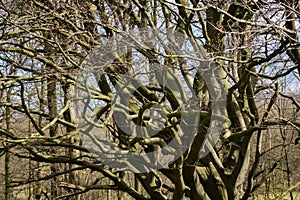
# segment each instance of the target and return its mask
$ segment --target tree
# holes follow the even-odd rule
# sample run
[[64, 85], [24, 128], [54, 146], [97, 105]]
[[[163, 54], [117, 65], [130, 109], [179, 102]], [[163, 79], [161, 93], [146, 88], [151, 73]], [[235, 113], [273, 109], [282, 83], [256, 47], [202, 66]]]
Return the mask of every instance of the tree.
[[[9, 152], [21, 160], [29, 160], [47, 164], [37, 176], [22, 180], [10, 181], [11, 187], [18, 187], [28, 183], [46, 181], [50, 185], [44, 184], [35, 198], [72, 199], [93, 195], [93, 191], [117, 190], [136, 199], [248, 199], [272, 174], [283, 158], [271, 161], [270, 166], [262, 168], [264, 155], [270, 150], [261, 148], [268, 128], [278, 125], [292, 128], [291, 141], [299, 141], [300, 123], [298, 115], [300, 108], [296, 95], [300, 72], [299, 23], [299, 1], [237, 1], [233, 2], [186, 0], [164, 1], [157, 0], [145, 1], [115, 1], [111, 0], [69, 1], [46, 0], [18, 1], [2, 0], [0, 5], [1, 23], [0, 58], [2, 67], [0, 72], [1, 94], [7, 95], [3, 91], [11, 90], [7, 98], [1, 98], [0, 106], [11, 112], [10, 117], [28, 121], [31, 128], [29, 133], [17, 128], [0, 128], [0, 139], [3, 143], [2, 152]], [[276, 111], [279, 99], [289, 100], [296, 112], [288, 118]], [[164, 155], [172, 155], [165, 166], [158, 165], [167, 161], [158, 158]], [[11, 74], [4, 70], [4, 65], [11, 70], [17, 69], [17, 74]], [[283, 92], [283, 78], [290, 81]], [[10, 119], [3, 114], [1, 121]], [[261, 108], [263, 98], [267, 100]]]

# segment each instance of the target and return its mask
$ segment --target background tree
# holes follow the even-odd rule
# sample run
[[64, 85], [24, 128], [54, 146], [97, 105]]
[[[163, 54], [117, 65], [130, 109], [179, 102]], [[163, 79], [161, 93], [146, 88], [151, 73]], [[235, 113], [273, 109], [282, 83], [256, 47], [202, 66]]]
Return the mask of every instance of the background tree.
[[[1, 155], [11, 155], [11, 161], [25, 165], [24, 170], [29, 170], [28, 160], [35, 163], [37, 168], [34, 175], [5, 177], [9, 184], [11, 196], [15, 199], [33, 198], [31, 184], [26, 190], [18, 191], [32, 183], [38, 183], [38, 189], [34, 190], [35, 199], [90, 199], [94, 198], [147, 199], [248, 199], [259, 189], [272, 183], [277, 168], [286, 173], [288, 187], [274, 182], [285, 190], [281, 191], [268, 190], [281, 197], [299, 186], [299, 178], [292, 173], [297, 174], [298, 167], [289, 165], [300, 163], [293, 150], [300, 148], [293, 144], [299, 140], [300, 127], [299, 114], [300, 107], [298, 89], [300, 68], [299, 29], [299, 1], [217, 1], [179, 0], [171, 1], [159, 0], [143, 1], [131, 0], [118, 1], [110, 0], [72, 1], [46, 0], [16, 1], [2, 0], [0, 4], [0, 61], [0, 86], [1, 126], [0, 131]], [[109, 166], [95, 156], [83, 143], [85, 137], [92, 138], [97, 145], [101, 145], [101, 139], [93, 138], [93, 134], [87, 130], [80, 135], [80, 116], [76, 116], [75, 86], [88, 94], [88, 99], [81, 98], [82, 102], [92, 101], [97, 103], [93, 111], [95, 123], [100, 125], [106, 136], [125, 152], [155, 152], [178, 137], [180, 129], [178, 125], [186, 119], [182, 107], [184, 103], [175, 89], [157, 83], [159, 78], [153, 66], [160, 64], [168, 67], [166, 78], [170, 81], [183, 84], [182, 89], [192, 88], [197, 97], [200, 119], [194, 140], [187, 150], [167, 167], [146, 173], [139, 173], [138, 166], [132, 166], [129, 171], [123, 172]], [[205, 77], [195, 69], [204, 62], [209, 62], [222, 82], [226, 97], [226, 109], [222, 116], [224, 120], [219, 141], [205, 157], [198, 158], [205, 137], [211, 130], [210, 123], [214, 116], [214, 97], [209, 88], [218, 87], [217, 83], [206, 83]], [[78, 85], [78, 73], [86, 68], [86, 60], [96, 51], [100, 56], [100, 65], [108, 57], [112, 62], [105, 65], [104, 71], [90, 71], [95, 85]], [[113, 93], [126, 85], [123, 77], [140, 75], [144, 65], [154, 75], [146, 86], [139, 82], [130, 82], [135, 88], [129, 88], [125, 95], [128, 101], [120, 100], [119, 104], [113, 104]], [[163, 127], [157, 135], [141, 138], [135, 137], [134, 129], [129, 133], [117, 121], [121, 119], [128, 119], [140, 127], [147, 125], [154, 129]], [[172, 32], [174, 36], [184, 36], [188, 39], [190, 47], [197, 52], [207, 52], [209, 56], [204, 58], [199, 54], [191, 54], [196, 63], [190, 62], [192, 56], [178, 54], [186, 45], [182, 41], [163, 34]], [[147, 40], [154, 31], [145, 28], [159, 31], [164, 41]], [[151, 111], [167, 113], [164, 119], [151, 119]], [[118, 45], [129, 38], [136, 45], [130, 46]], [[142, 40], [130, 37], [137, 34]], [[180, 78], [176, 80], [172, 74], [177, 74]], [[288, 108], [281, 102], [287, 102]], [[290, 199], [296, 198], [290, 193]], [[116, 190], [120, 193], [107, 192]], [[91, 108], [83, 106], [84, 110]]]

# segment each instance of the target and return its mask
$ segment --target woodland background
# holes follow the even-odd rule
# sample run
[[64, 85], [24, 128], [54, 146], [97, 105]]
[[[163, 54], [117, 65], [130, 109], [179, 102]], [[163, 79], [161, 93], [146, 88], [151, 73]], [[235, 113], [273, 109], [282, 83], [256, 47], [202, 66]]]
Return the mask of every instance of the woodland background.
[[[70, 199], [195, 199], [300, 199], [300, 159], [299, 154], [300, 114], [300, 39], [300, 3], [296, 0], [238, 0], [234, 1], [210, 0], [120, 0], [0, 0], [0, 184], [0, 199], [7, 200]], [[120, 55], [114, 55], [116, 62], [112, 63], [104, 74], [93, 74], [99, 83], [88, 88], [101, 103], [96, 115], [97, 123], [103, 124], [111, 112], [125, 113], [115, 109], [111, 103], [112, 93], [124, 74], [140, 72], [133, 65], [136, 56], [144, 57], [149, 63], [155, 62], [165, 65], [181, 76], [185, 83], [193, 88], [201, 108], [201, 118], [195, 139], [189, 150], [168, 167], [148, 173], [135, 174], [131, 171], [121, 172], [102, 164], [82, 145], [74, 110], [74, 87], [76, 83], [76, 73], [85, 66], [83, 61], [92, 50], [104, 44], [104, 40], [118, 38], [143, 28], [150, 28], [154, 30], [179, 32], [189, 38], [194, 48], [207, 51], [217, 70], [223, 77], [227, 105], [224, 117], [225, 121], [219, 141], [205, 158], [198, 159], [200, 147], [208, 130], [212, 112], [210, 94], [201, 74], [194, 70], [185, 57], [181, 57], [171, 48], [146, 48], [142, 45], [134, 50], [129, 48]], [[177, 137], [178, 125], [182, 113], [178, 112], [180, 101], [172, 91], [166, 90], [160, 85], [151, 86], [140, 84], [140, 90], [132, 94], [129, 110], [131, 120], [141, 125], [150, 123], [149, 118], [138, 115], [150, 104], [161, 105], [169, 115], [165, 123], [166, 129], [148, 140], [130, 137], [110, 118], [104, 129], [115, 144], [126, 151], [135, 151], [140, 148], [146, 151], [154, 151], [170, 139]], [[167, 38], [179, 50], [182, 44]]]

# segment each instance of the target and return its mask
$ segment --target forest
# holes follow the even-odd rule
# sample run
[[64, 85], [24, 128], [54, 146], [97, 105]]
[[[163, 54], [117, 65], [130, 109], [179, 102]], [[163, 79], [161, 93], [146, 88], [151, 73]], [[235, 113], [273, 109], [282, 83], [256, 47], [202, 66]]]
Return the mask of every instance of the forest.
[[273, 200], [278, 199], [295, 200], [300, 199], [300, 47], [300, 1], [294, 0], [116, 0], [0, 0], [0, 192], [0, 200], [131, 200], [252, 200], [256, 199]]

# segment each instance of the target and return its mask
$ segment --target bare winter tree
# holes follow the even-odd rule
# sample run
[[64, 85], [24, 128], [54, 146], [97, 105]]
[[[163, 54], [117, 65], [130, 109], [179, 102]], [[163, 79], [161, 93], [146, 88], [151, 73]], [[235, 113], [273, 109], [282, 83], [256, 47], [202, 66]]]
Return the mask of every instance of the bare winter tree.
[[[118, 1], [90, 0], [86, 1], [32, 0], [15, 1], [1, 0], [0, 5], [0, 150], [5, 159], [5, 194], [2, 198], [9, 199], [161, 199], [249, 199], [272, 179], [276, 170], [283, 166], [288, 171], [287, 178], [288, 185], [279, 195], [289, 194], [291, 199], [295, 198], [291, 192], [299, 186], [299, 177], [294, 179], [292, 171], [299, 169], [288, 165], [299, 160], [294, 154], [300, 137], [299, 100], [300, 49], [299, 30], [300, 9], [299, 1], [245, 1], [151, 0], [147, 1], [127, 0]], [[10, 164], [15, 161], [28, 165], [29, 176], [12, 176], [8, 169]], [[276, 145], [266, 145], [271, 139], [276, 138]], [[283, 100], [291, 110], [282, 109]], [[13, 192], [21, 188], [28, 188], [19, 193]]]

